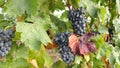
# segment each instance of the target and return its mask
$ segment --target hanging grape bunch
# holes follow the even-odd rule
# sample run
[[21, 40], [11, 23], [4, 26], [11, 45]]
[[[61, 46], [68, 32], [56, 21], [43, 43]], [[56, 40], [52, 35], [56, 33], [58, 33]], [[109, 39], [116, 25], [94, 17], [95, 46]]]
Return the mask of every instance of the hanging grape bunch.
[[65, 63], [69, 64], [74, 61], [75, 56], [74, 55], [71, 51], [70, 47], [68, 47], [69, 41], [69, 37], [71, 34], [71, 32], [64, 32], [62, 33], [58, 33], [54, 40], [59, 46], [59, 52], [64, 62], [67, 62]]
[[71, 10], [69, 12], [68, 17], [69, 19], [72, 23], [73, 28], [74, 32], [73, 33], [69, 32], [58, 33], [54, 39], [54, 42], [58, 44], [59, 48], [59, 52], [62, 58], [65, 63], [70, 64], [73, 62], [74, 62], [75, 58], [75, 55], [82, 55], [89, 54], [91, 52], [96, 52], [97, 50], [97, 49], [94, 42], [93, 41], [89, 41], [90, 38], [96, 35], [93, 34], [95, 33], [86, 33], [85, 28], [86, 28], [85, 24], [86, 26], [85, 10], [81, 7], [79, 9]]
[[5, 57], [9, 52], [11, 48], [12, 44], [12, 39], [14, 36], [14, 31], [12, 30], [6, 30], [0, 29], [0, 57]]
[[78, 35], [82, 35], [85, 34], [85, 30], [86, 20], [85, 15], [85, 11], [81, 6], [80, 8], [75, 10], [73, 9], [69, 11], [68, 17], [69, 19], [72, 23], [73, 28], [74, 32]]

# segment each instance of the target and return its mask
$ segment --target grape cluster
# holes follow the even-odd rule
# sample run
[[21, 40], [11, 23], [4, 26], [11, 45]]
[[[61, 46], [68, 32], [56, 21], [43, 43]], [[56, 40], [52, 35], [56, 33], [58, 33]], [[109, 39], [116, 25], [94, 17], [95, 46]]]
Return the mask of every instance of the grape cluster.
[[70, 10], [68, 16], [69, 20], [73, 23], [72, 24], [74, 31], [77, 35], [81, 35], [85, 34], [85, 29], [86, 21], [85, 14], [85, 10], [81, 7], [78, 9], [74, 10]]
[[75, 56], [74, 55], [69, 47], [68, 48], [69, 40], [68, 38], [71, 34], [71, 32], [65, 32], [61, 33], [58, 33], [56, 37], [54, 38], [55, 44], [56, 42], [59, 46], [59, 52], [62, 58], [65, 63], [69, 64], [74, 61]]
[[11, 48], [12, 44], [12, 39], [14, 36], [14, 31], [12, 30], [6, 30], [0, 29], [0, 57], [5, 57], [9, 52]]
[[59, 53], [60, 53], [62, 58], [65, 63], [70, 64], [72, 64], [70, 63], [74, 61], [74, 57], [75, 57], [73, 53], [72, 54], [71, 49], [67, 46], [63, 46], [65, 45], [59, 47]]
[[55, 38], [54, 41], [60, 46], [64, 45], [67, 46], [68, 44], [68, 38], [71, 34], [71, 32], [64, 32], [62, 33], [58, 33]]

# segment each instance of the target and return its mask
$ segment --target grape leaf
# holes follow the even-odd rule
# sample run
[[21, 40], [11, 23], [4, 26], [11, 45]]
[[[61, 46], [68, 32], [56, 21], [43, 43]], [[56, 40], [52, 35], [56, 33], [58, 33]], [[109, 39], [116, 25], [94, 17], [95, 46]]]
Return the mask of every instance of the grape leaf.
[[80, 0], [70, 0], [72, 5], [73, 5], [74, 8], [78, 8], [79, 4], [78, 4]]
[[98, 30], [99, 32], [104, 34], [108, 34], [108, 28], [106, 26], [102, 25], [101, 24]]
[[120, 39], [118, 39], [117, 41], [116, 39], [115, 45], [119, 47], [120, 47], [119, 43], [120, 45]]
[[14, 60], [14, 61], [11, 68], [33, 68], [33, 66], [29, 63], [28, 63], [26, 59], [21, 58]]
[[[72, 34], [69, 38], [69, 46], [73, 52], [74, 54], [83, 55], [87, 54], [91, 52], [96, 52], [97, 50], [96, 46], [94, 42], [88, 41], [93, 35], [94, 37], [94, 34], [90, 33], [82, 35], [79, 39], [76, 35]], [[74, 43], [73, 44], [73, 42], [74, 42]]]
[[110, 64], [114, 65], [116, 61], [116, 57], [112, 54], [111, 53], [109, 60]]
[[29, 0], [9, 0], [6, 5], [7, 7], [6, 13], [12, 15], [20, 15], [24, 13], [25, 11], [29, 14], [34, 14], [32, 15], [36, 14], [36, 13], [38, 6], [39, 0], [34, 0], [36, 1], [32, 0], [27, 1]]
[[69, 46], [74, 54], [78, 53], [77, 52], [78, 43], [78, 39], [73, 33], [69, 38]]
[[95, 67], [99, 68], [103, 68], [103, 66], [105, 66], [104, 62], [98, 59], [94, 58], [93, 61], [93, 68], [97, 68]]
[[116, 0], [116, 5], [118, 13], [120, 14], [120, 6], [119, 8], [120, 4], [120, 0]]
[[84, 57], [88, 63], [89, 59], [90, 61], [90, 56], [88, 55], [84, 55]]
[[103, 21], [105, 21], [106, 9], [104, 6], [101, 6], [100, 9], [102, 21], [102, 24], [106, 23]]
[[89, 0], [81, 0], [80, 3], [81, 4], [85, 5], [87, 8], [86, 7], [87, 12], [91, 15], [89, 16], [96, 17], [97, 17], [98, 10], [97, 6], [98, 5], [93, 2]]
[[[50, 58], [50, 56], [47, 52], [44, 46], [42, 44], [39, 52], [39, 55], [43, 58], [45, 62], [44, 65], [45, 67], [50, 68], [50, 67], [53, 63], [53, 60], [51, 56]], [[39, 58], [39, 62], [40, 60], [42, 58]], [[49, 56], [49, 57], [48, 58], [48, 56]]]
[[120, 64], [117, 64], [116, 62], [115, 66], [116, 68], [120, 68]]
[[63, 0], [50, 0], [49, 7], [49, 9], [53, 12], [55, 10], [60, 9], [61, 10], [65, 8], [65, 6], [63, 2], [61, 1]]
[[[50, 15], [51, 21], [58, 27], [58, 31], [62, 32], [65, 31], [66, 31], [67, 27], [64, 21], [62, 21], [53, 15]], [[61, 26], [62, 26], [62, 27], [61, 28]]]
[[38, 51], [33, 50], [29, 50], [29, 60], [30, 58], [29, 62], [31, 62], [32, 59], [35, 59], [38, 65], [38, 67], [43, 68], [44, 68], [44, 64], [45, 62], [43, 57], [41, 57], [43, 56], [39, 54]]
[[117, 20], [117, 18], [113, 20], [113, 22], [115, 29], [116, 33], [120, 33], [119, 30], [120, 32], [120, 19], [118, 18]]
[[51, 41], [44, 29], [43, 29], [41, 24], [40, 23], [34, 24], [25, 23], [19, 22], [21, 23], [17, 23], [16, 28], [16, 29], [18, 32], [22, 32], [21, 35], [21, 41], [25, 43], [25, 45], [29, 46], [31, 49], [39, 50], [41, 41], [44, 45], [47, 45], [48, 42], [52, 43], [51, 42]]
[[16, 53], [15, 51], [16, 57], [14, 58], [23, 58], [27, 59], [28, 57], [28, 47], [27, 49], [24, 45], [20, 45], [20, 47], [18, 47]]
[[14, 59], [13, 61], [9, 62], [3, 62], [5, 63], [0, 62], [0, 67], [3, 68], [33, 68], [33, 66], [29, 63], [28, 63], [26, 59], [20, 58], [18, 59]]
[[62, 68], [60, 67], [65, 68], [66, 68], [66, 67], [65, 63], [61, 61], [58, 61], [52, 65], [52, 68]]

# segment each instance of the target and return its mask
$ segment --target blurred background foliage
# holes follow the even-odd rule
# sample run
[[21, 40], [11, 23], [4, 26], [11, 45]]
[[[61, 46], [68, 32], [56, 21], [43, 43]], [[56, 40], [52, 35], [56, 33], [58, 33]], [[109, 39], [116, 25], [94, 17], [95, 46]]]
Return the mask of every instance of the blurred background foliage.
[[[102, 68], [106, 67], [107, 68], [111, 68], [115, 67], [116, 68], [120, 68], [120, 6], [120, 0], [0, 0], [0, 28], [3, 29], [8, 29], [14, 27], [12, 26], [16, 26], [15, 38], [13, 40], [12, 50], [10, 52], [3, 61], [0, 62], [0, 68], [57, 68], [61, 67], [66, 68]], [[68, 1], [70, 1], [70, 5], [74, 8], [78, 8], [81, 6], [85, 8], [86, 10], [86, 14], [87, 22], [89, 26], [91, 31], [95, 31], [101, 33], [97, 36], [92, 39], [96, 41], [96, 45], [98, 49], [99, 50], [95, 53], [91, 53], [88, 55], [80, 56], [76, 56], [75, 61], [73, 65], [69, 66], [64, 63], [59, 56], [57, 49], [53, 44], [52, 42], [53, 38], [56, 34], [56, 33], [68, 31], [72, 31], [72, 27], [70, 22], [68, 19], [68, 10], [69, 12], [68, 5]], [[104, 36], [105, 34], [109, 34], [108, 29], [110, 28], [114, 29], [114, 36], [111, 42], [109, 43], [113, 42], [115, 45], [110, 44], [104, 40]]]

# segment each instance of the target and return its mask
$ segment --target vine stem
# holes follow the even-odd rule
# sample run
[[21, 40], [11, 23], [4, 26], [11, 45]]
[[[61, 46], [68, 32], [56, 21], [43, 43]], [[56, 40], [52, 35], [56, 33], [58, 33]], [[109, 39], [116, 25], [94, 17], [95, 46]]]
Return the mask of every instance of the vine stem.
[[86, 23], [86, 25], [88, 33], [91, 33], [91, 31], [88, 23]]
[[[21, 16], [18, 16], [17, 21], [18, 22], [22, 21], [21, 20]], [[13, 30], [16, 31], [16, 23], [13, 27]]]
[[70, 0], [67, 0], [68, 4], [67, 2], [67, 5], [70, 11]]

